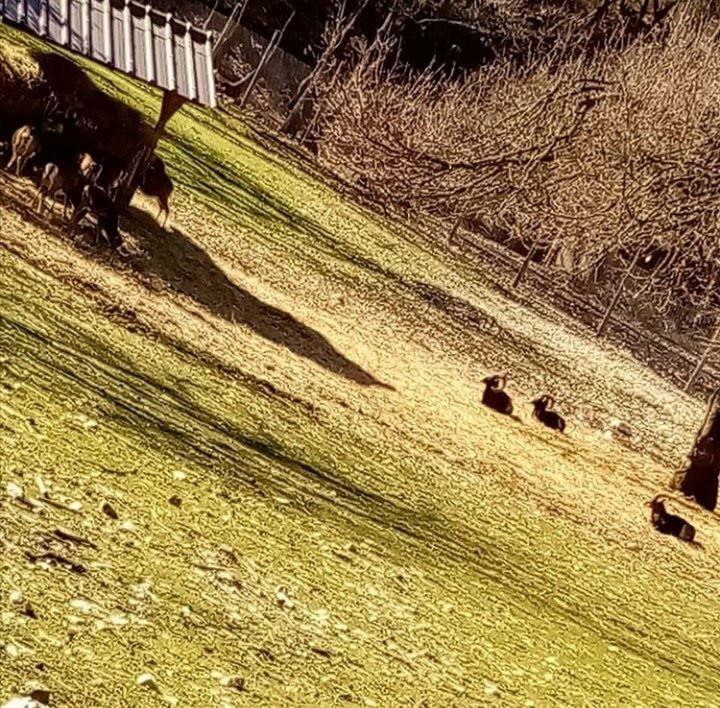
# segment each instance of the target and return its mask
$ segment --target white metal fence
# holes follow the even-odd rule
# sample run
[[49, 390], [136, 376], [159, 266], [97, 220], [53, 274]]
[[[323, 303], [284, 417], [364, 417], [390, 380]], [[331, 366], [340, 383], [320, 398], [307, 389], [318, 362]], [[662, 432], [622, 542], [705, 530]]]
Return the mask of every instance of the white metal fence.
[[216, 97], [212, 53], [212, 33], [176, 20], [168, 13], [161, 13], [148, 6], [129, 0], [0, 0], [0, 17], [40, 37], [165, 89], [174, 90], [188, 99], [209, 107], [216, 107]]

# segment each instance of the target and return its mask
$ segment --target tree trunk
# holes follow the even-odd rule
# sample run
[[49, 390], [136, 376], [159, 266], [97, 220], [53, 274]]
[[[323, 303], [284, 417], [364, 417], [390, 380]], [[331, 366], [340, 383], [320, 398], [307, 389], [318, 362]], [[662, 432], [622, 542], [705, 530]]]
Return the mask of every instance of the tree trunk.
[[243, 94], [238, 104], [240, 109], [244, 108], [252, 93], [260, 77], [260, 74], [266, 64], [271, 58], [276, 48], [280, 41], [280, 31], [276, 30], [264, 51], [257, 66], [251, 76]]
[[711, 397], [704, 422], [696, 437], [694, 446], [689, 456], [689, 463], [685, 470], [676, 472], [671, 482], [671, 488], [679, 491], [687, 497], [694, 497], [699, 505], [710, 511], [714, 511], [717, 504], [718, 494], [718, 482], [720, 475], [720, 389], [717, 389]]
[[310, 73], [301, 83], [288, 106], [289, 114], [279, 131], [289, 135], [296, 134], [294, 130], [300, 121], [304, 129], [307, 125], [307, 118], [303, 121], [299, 114], [314, 115], [314, 109], [307, 110], [305, 103], [309, 100], [313, 102], [315, 83], [324, 71], [326, 66], [332, 58], [339, 56], [344, 49], [356, 22], [371, 0], [362, 0], [361, 4], [349, 18], [340, 18], [340, 26], [335, 28], [331, 39]]
[[164, 91], [161, 111], [157, 122], [147, 143], [138, 147], [134, 155], [126, 178], [118, 191], [116, 202], [119, 211], [121, 212], [127, 209], [140, 183], [145, 172], [151, 161], [158, 143], [163, 134], [168, 123], [181, 107], [186, 103], [187, 99], [173, 91]]
[[[216, 37], [212, 53], [212, 57], [215, 68], [219, 68], [225, 54], [225, 50], [238, 27], [241, 21], [248, 4], [248, 0], [244, 0], [243, 2], [234, 6], [230, 14], [227, 18], [221, 30]], [[206, 20], [205, 26], [206, 28], [216, 8], [213, 8]]]
[[533, 243], [526, 256], [514, 280], [512, 285], [513, 289], [517, 288], [521, 282], [528, 270], [531, 262], [537, 250], [537, 244]]

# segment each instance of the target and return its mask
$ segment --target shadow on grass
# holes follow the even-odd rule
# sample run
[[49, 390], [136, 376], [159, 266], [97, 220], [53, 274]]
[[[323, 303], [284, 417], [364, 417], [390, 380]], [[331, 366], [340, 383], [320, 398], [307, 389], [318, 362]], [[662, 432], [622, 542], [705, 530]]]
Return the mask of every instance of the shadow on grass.
[[[106, 415], [115, 425], [127, 429], [129, 438], [140, 434], [161, 451], [170, 444], [175, 453], [185, 455], [225, 476], [227, 481], [244, 482], [254, 487], [258, 480], [269, 494], [296, 495], [298, 501], [322, 502], [330, 513], [343, 513], [402, 533], [416, 542], [438, 548], [456, 561], [461, 561], [478, 548], [469, 531], [464, 529], [459, 537], [468, 539], [467, 546], [447, 528], [439, 517], [403, 504], [380, 492], [368, 489], [352, 476], [352, 460], [349, 469], [336, 469], [304, 452], [301, 458], [289, 449], [287, 442], [267, 433], [260, 437], [251, 434], [239, 423], [220, 417], [196, 398], [186, 395], [173, 381], [158, 374], [142, 371], [127, 357], [81, 328], [67, 329], [61, 334], [41, 331], [12, 317], [0, 315], [0, 343], [11, 342], [13, 355], [23, 362], [35, 385], [53, 392], [53, 396], [71, 399], [88, 396], [111, 405]], [[493, 548], [484, 551], [494, 555]]]
[[[291, 192], [276, 186], [269, 186], [248, 172], [244, 172], [241, 163], [228, 161], [225, 156], [211, 150], [203, 151], [204, 145], [194, 144], [180, 137], [168, 146], [173, 168], [173, 176], [183, 184], [183, 188], [224, 220], [263, 233], [273, 234], [274, 240], [306, 256], [323, 252], [341, 261], [352, 263], [359, 255], [358, 248], [346, 238], [328, 229], [298, 208]], [[330, 209], [337, 196], [327, 187]]]
[[155, 446], [162, 455], [168, 449], [217, 472], [227, 484], [246, 484], [257, 494], [290, 496], [299, 504], [294, 513], [312, 514], [313, 523], [322, 523], [322, 518], [334, 518], [357, 527], [360, 534], [367, 534], [368, 527], [403, 536], [403, 545], [389, 544], [387, 535], [377, 537], [387, 544], [386, 553], [401, 553], [404, 563], [430, 562], [448, 567], [456, 565], [476, 577], [465, 576], [479, 592], [503, 593], [503, 603], [517, 610], [520, 618], [533, 611], [605, 637], [612, 631], [614, 643], [695, 680], [703, 679], [708, 669], [690, 664], [675, 666], [676, 659], [658, 642], [657, 631], [651, 635], [633, 631], [636, 621], [629, 622], [621, 613], [599, 617], [592, 605], [554, 604], [548, 601], [558, 587], [542, 566], [529, 560], [513, 546], [504, 547], [482, 533], [482, 527], [474, 528], [427, 510], [419, 510], [381, 492], [365, 488], [362, 481], [365, 471], [334, 468], [305, 454], [301, 460], [283, 442], [264, 435], [262, 439], [250, 434], [241, 424], [221, 418], [194, 398], [188, 398], [160, 373], [140, 372], [131, 360], [88, 331], [67, 326], [64, 320], [57, 322], [58, 332], [41, 332], [13, 318], [0, 316], [0, 344], [12, 344], [11, 350], [37, 386], [67, 400], [103, 401], [111, 431], [127, 431], [119, 436], [129, 442], [141, 437], [144, 445]]
[[232, 282], [225, 273], [201, 247], [177, 229], [167, 230], [160, 228], [149, 213], [132, 207], [126, 226], [139, 237], [148, 259], [135, 263], [135, 270], [160, 277], [174, 290], [189, 297], [216, 315], [230, 322], [247, 326], [260, 336], [287, 349], [297, 355], [310, 360], [329, 371], [363, 386], [377, 386], [391, 390], [395, 389], [376, 378], [336, 350], [323, 335], [286, 312], [266, 303]]
[[[375, 386], [394, 391], [392, 386], [382, 382], [339, 352], [322, 334], [281, 309], [271, 306], [232, 282], [223, 271], [203, 249], [177, 229], [169, 231], [160, 228], [150, 214], [133, 208], [123, 226], [133, 233], [139, 235], [147, 260], [132, 264], [136, 272], [159, 277], [172, 289], [189, 297], [209, 311], [231, 323], [245, 325], [260, 336], [287, 349], [297, 355], [312, 361], [327, 370], [362, 386]], [[57, 218], [51, 217], [52, 226], [32, 208], [32, 197], [14, 184], [7, 184], [0, 194], [0, 208], [13, 210], [29, 222], [62, 238], [67, 236]], [[100, 251], [90, 251], [91, 256], [102, 258]]]
[[[230, 221], [245, 222], [255, 229], [273, 234], [276, 239], [283, 241], [283, 231], [289, 247], [297, 247], [297, 243], [306, 244], [316, 253], [323, 252], [346, 265], [354, 267], [366, 280], [368, 274], [374, 276], [382, 288], [394, 288], [398, 293], [421, 300], [459, 326], [465, 327], [468, 333], [478, 333], [498, 339], [504, 344], [519, 345], [515, 337], [500, 327], [496, 319], [487, 312], [433, 284], [405, 276], [385, 266], [301, 211], [279, 191], [270, 192], [265, 186], [250, 175], [242, 173], [237, 166], [225, 162], [222, 157], [200, 152], [198, 146], [179, 137], [174, 144], [173, 151], [181, 175], [193, 172], [199, 176], [188, 188], [210, 208]], [[268, 149], [285, 150], [285, 145], [276, 137]], [[300, 168], [310, 171], [309, 165], [300, 162]], [[276, 154], [273, 158], [280, 165]]]

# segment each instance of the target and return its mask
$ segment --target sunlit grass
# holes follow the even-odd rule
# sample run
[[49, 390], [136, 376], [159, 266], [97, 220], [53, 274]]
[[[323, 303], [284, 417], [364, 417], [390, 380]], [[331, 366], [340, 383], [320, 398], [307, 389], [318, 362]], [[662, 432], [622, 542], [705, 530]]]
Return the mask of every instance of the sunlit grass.
[[[644, 458], [578, 435], [561, 440], [473, 407], [467, 351], [506, 356], [481, 317], [510, 320], [512, 306], [474, 280], [470, 269], [406, 239], [406, 233], [352, 204], [309, 175], [290, 155], [258, 146], [249, 129], [226, 114], [187, 107], [174, 121], [161, 151], [178, 186], [182, 224], [198, 247], [231, 260], [247, 257], [279, 282], [291, 268], [299, 280], [286, 288], [297, 309], [313, 310], [301, 295], [309, 289], [349, 291], [363, 315], [348, 324], [332, 311], [315, 316], [379, 361], [401, 352], [408, 359], [383, 369], [398, 391], [362, 388], [263, 340], [204, 306], [204, 328], [167, 293], [143, 290], [143, 298], [168, 307], [172, 322], [148, 315], [136, 333], [59, 272], [59, 254], [86, 279], [90, 272], [118, 284], [115, 306], [148, 284], [134, 272], [92, 263], [55, 233], [23, 220], [12, 196], [0, 213], [0, 482], [19, 484], [35, 498], [39, 474], [64, 508], [40, 502], [40, 514], [4, 496], [0, 504], [0, 569], [3, 578], [2, 641], [17, 647], [0, 661], [0, 688], [14, 689], [33, 676], [48, 682], [57, 705], [158, 705], [158, 695], [134, 684], [139, 674], [153, 673], [162, 693], [187, 705], [471, 705], [698, 705], [717, 701], [720, 649], [712, 620], [717, 609], [714, 524], [701, 527], [705, 552], [658, 540], [648, 530], [640, 500], [658, 471]], [[154, 118], [159, 105], [158, 92], [84, 62], [95, 83]], [[579, 343], [574, 371], [522, 351], [513, 355], [573, 380], [584, 378]], [[223, 370], [207, 360], [205, 336], [217, 330], [238, 350], [212, 352], [230, 365]], [[27, 560], [48, 549], [86, 568], [83, 574]], [[532, 331], [551, 325], [537, 317], [523, 334], [503, 341], [508, 350], [534, 343]], [[57, 541], [55, 528], [67, 527], [96, 544], [97, 550]], [[8, 597], [19, 588], [39, 616], [29, 620]], [[0, 26], [3, 48], [36, 44]], [[404, 329], [373, 340], [386, 321], [410, 324]], [[244, 677], [244, 692], [222, 686], [221, 677]], [[201, 334], [171, 337], [172, 324]], [[120, 516], [114, 521], [99, 509], [109, 502]], [[558, 327], [556, 347], [572, 336]]]

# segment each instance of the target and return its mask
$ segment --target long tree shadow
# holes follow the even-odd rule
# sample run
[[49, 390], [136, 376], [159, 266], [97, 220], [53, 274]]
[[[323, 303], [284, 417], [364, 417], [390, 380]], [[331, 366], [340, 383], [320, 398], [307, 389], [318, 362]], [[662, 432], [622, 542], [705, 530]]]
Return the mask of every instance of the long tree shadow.
[[396, 390], [391, 386], [382, 382], [336, 350], [323, 335], [286, 312], [264, 302], [231, 281], [224, 272], [202, 248], [177, 229], [167, 230], [160, 228], [149, 213], [132, 207], [127, 224], [131, 232], [139, 236], [146, 257], [133, 263], [135, 270], [160, 277], [174, 290], [189, 297], [218, 316], [232, 323], [246, 325], [263, 338], [280, 345], [334, 373], [363, 386], [376, 386], [391, 390]]
[[[233, 283], [205, 251], [179, 230], [168, 231], [160, 228], [149, 213], [132, 207], [124, 225], [131, 232], [139, 237], [147, 258], [133, 262], [135, 272], [161, 278], [170, 288], [187, 296], [216, 315], [232, 323], [246, 325], [263, 338], [276, 343], [334, 373], [362, 386], [375, 386], [394, 391], [394, 387], [381, 381], [336, 350], [323, 335], [286, 312], [270, 305]], [[40, 228], [53, 231], [62, 238], [64, 228], [50, 228], [47, 222], [36, 213], [26, 192], [8, 181], [0, 192], [0, 207], [10, 209]]]

